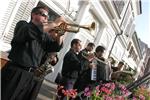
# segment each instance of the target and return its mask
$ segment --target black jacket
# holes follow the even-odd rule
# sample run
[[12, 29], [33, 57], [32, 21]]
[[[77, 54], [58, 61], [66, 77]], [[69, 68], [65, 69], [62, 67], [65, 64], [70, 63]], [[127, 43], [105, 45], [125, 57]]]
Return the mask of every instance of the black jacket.
[[39, 66], [44, 55], [49, 52], [57, 52], [61, 49], [62, 45], [60, 45], [56, 42], [52, 40], [50, 36], [48, 34], [44, 33], [35, 25], [31, 22], [29, 23], [27, 23], [22, 26], [17, 30], [11, 43], [12, 48], [9, 55], [9, 59], [13, 62], [18, 64], [22, 66], [29, 67], [35, 67]]
[[81, 69], [81, 64], [77, 54], [71, 49], [66, 53], [66, 55], [64, 57], [62, 71], [62, 76], [65, 76], [66, 78], [75, 79], [78, 77], [80, 69]]

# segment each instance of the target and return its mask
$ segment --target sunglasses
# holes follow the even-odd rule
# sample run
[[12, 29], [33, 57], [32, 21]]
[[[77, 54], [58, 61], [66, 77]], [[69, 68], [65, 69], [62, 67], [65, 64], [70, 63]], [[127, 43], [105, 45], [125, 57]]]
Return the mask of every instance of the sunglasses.
[[49, 18], [49, 17], [48, 13], [41, 12], [37, 12], [36, 14], [41, 15], [41, 16]]

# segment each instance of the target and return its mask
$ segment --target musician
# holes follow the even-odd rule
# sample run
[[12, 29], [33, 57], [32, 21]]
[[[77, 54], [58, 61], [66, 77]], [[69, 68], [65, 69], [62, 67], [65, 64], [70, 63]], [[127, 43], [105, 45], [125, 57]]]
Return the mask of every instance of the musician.
[[86, 47], [82, 50], [81, 50], [79, 54], [79, 58], [81, 62], [81, 72], [80, 73], [82, 73], [82, 71], [86, 70], [88, 67], [87, 66], [89, 65], [87, 65], [89, 61], [92, 61], [92, 59], [94, 56], [94, 54], [90, 52], [94, 51], [93, 50], [95, 46], [95, 44], [91, 42], [89, 43], [88, 43]]
[[[92, 81], [91, 78], [91, 69], [96, 67], [98, 65], [95, 64], [91, 61], [89, 61], [88, 69], [84, 70], [80, 75], [77, 80], [74, 86], [75, 90], [76, 88], [78, 92], [80, 92], [84, 90], [88, 85], [91, 85], [95, 83], [97, 81]], [[97, 60], [103, 60], [104, 61], [105, 60], [103, 56], [105, 49], [103, 46], [97, 46], [95, 50], [94, 55], [95, 55], [93, 60], [99, 59]]]
[[113, 57], [109, 57], [108, 60], [110, 62], [110, 66], [113, 67], [114, 67], [116, 62]]
[[121, 61], [120, 61], [117, 66], [118, 67], [111, 67], [113, 71], [113, 72], [120, 71], [121, 71], [122, 67], [123, 69], [124, 63]]
[[82, 50], [80, 51], [79, 56], [82, 52], [83, 53], [87, 54], [92, 52], [95, 46], [95, 44], [91, 42], [89, 43], [88, 43], [86, 47]]
[[112, 76], [111, 74], [111, 79], [114, 80], [119, 80], [121, 78], [119, 78], [121, 74], [116, 72], [121, 71], [124, 65], [125, 64], [121, 61], [120, 61], [117, 66], [118, 67], [112, 67], [114, 66], [111, 67], [113, 71]]
[[63, 17], [60, 17], [51, 23], [47, 24], [47, 26], [44, 24], [48, 22], [48, 12], [49, 12], [47, 7], [36, 7], [32, 9], [31, 14], [31, 20], [29, 23], [23, 24], [23, 26], [16, 29], [15, 34], [11, 43], [12, 48], [10, 52], [8, 57], [10, 60], [1, 71], [2, 86], [2, 100], [36, 100], [37, 95], [41, 86], [43, 79], [40, 80], [40, 78], [36, 76], [34, 72], [40, 67], [43, 56], [47, 53], [52, 52], [58, 52], [61, 50], [63, 42], [63, 36], [59, 35], [53, 39], [46, 33], [50, 30], [60, 26], [62, 23], [66, 23]]
[[67, 89], [72, 89], [76, 80], [78, 77], [79, 73], [81, 69], [81, 64], [80, 60], [78, 56], [79, 51], [80, 53], [81, 47], [81, 41], [78, 39], [73, 39], [71, 42], [71, 47], [69, 51], [65, 54], [63, 61], [62, 71], [61, 72], [64, 79], [63, 82], [64, 80], [63, 84], [66, 90]]

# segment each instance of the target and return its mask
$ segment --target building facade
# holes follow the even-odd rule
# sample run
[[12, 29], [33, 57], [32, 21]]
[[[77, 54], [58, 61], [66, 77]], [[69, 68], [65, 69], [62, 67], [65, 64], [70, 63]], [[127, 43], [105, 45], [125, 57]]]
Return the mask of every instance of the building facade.
[[142, 63], [140, 63], [143, 58], [140, 46], [140, 43], [138, 42], [140, 42], [137, 36], [137, 34], [138, 33], [134, 32], [131, 39], [130, 40], [127, 48], [126, 55], [128, 59], [126, 62], [127, 62], [128, 67], [130, 67], [132, 71], [133, 70], [135, 73], [136, 71], [135, 79], [139, 78], [138, 77], [139, 72], [140, 74], [140, 64]]
[[[141, 1], [133, 0], [111, 0], [76, 0], [24, 0], [7, 0], [7, 5], [5, 6], [6, 8], [4, 12], [2, 12], [3, 15], [0, 21], [2, 23], [0, 27], [0, 41], [3, 45], [0, 49], [0, 50], [5, 52], [9, 50], [11, 47], [10, 48], [10, 43], [13, 37], [13, 33], [15, 25], [19, 20], [25, 20], [29, 22], [30, 20], [30, 13], [32, 8], [39, 5], [45, 5], [49, 7], [50, 13], [49, 11], [50, 19], [48, 20], [53, 20], [57, 17], [61, 15], [63, 15], [66, 19], [70, 23], [82, 25], [90, 25], [93, 21], [96, 25], [95, 30], [91, 31], [86, 30], [84, 29], [80, 29], [80, 30], [77, 34], [75, 33], [69, 33], [65, 36], [64, 47], [59, 53], [59, 56], [60, 60], [56, 66], [55, 67], [55, 72], [51, 74], [46, 77], [48, 80], [54, 81], [55, 78], [58, 72], [61, 71], [62, 63], [64, 55], [70, 47], [70, 41], [74, 38], [78, 38], [82, 41], [83, 47], [89, 42], [94, 42], [96, 46], [101, 45], [102, 45], [106, 48], [105, 57], [106, 58], [110, 57], [110, 56], [114, 57], [117, 62], [122, 61], [122, 60], [126, 63], [132, 67], [129, 63], [128, 54], [128, 50], [127, 49], [128, 45], [133, 38], [132, 37], [134, 33], [135, 27], [134, 21], [136, 16], [140, 14], [141, 14]], [[139, 51], [138, 49], [140, 48], [135, 47], [137, 53], [137, 55]], [[137, 59], [140, 60], [140, 57]]]
[[141, 77], [148, 72], [150, 72], [150, 66], [149, 68], [150, 64], [150, 49], [147, 44], [146, 44], [139, 39], [140, 49], [141, 47], [141, 52], [143, 56], [141, 62], [140, 60], [139, 69], [140, 67], [139, 71], [140, 70], [138, 75], [140, 76], [138, 77]]

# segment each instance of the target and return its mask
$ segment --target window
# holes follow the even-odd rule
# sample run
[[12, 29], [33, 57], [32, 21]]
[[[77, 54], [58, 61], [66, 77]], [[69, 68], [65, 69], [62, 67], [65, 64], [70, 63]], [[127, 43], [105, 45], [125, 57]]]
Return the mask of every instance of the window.
[[133, 21], [133, 19], [131, 17], [130, 20], [129, 19], [127, 26], [126, 24], [125, 35], [131, 36], [130, 35], [130, 31], [132, 27]]
[[129, 50], [131, 46], [131, 42], [130, 41], [127, 48], [127, 52]]
[[133, 46], [131, 46], [129, 53], [129, 57], [132, 57], [133, 51]]
[[112, 0], [114, 6], [118, 14], [121, 15], [122, 11], [124, 7], [125, 3], [123, 0]]

